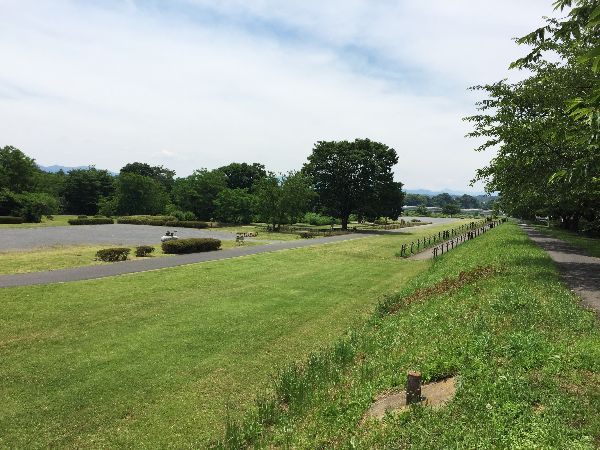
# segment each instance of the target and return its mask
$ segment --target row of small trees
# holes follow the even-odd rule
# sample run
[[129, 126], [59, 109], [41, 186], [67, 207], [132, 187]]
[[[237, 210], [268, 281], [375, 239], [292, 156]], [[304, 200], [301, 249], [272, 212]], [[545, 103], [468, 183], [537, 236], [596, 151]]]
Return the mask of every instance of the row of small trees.
[[600, 46], [598, 38], [600, 30], [600, 5], [597, 0], [557, 0], [554, 5], [566, 15], [560, 19], [547, 19], [546, 25], [516, 41], [531, 48], [528, 54], [511, 65], [515, 68], [523, 69], [528, 76], [518, 83], [510, 83], [506, 80], [472, 88], [485, 93], [485, 98], [478, 103], [479, 114], [466, 118], [475, 127], [470, 136], [484, 140], [478, 151], [490, 149], [498, 152], [489, 164], [477, 172], [476, 180], [485, 181], [488, 192], [501, 192], [501, 209], [510, 214], [521, 217], [548, 216], [559, 219], [563, 226], [574, 230], [583, 229], [600, 231]]
[[277, 228], [283, 223], [294, 223], [309, 211], [327, 214], [339, 219], [345, 229], [351, 214], [366, 218], [396, 217], [400, 214], [404, 197], [401, 184], [393, 180], [392, 167], [399, 161], [395, 151], [383, 144], [364, 139], [351, 142], [343, 141], [318, 142], [304, 167], [300, 170], [278, 175], [267, 171], [262, 164], [233, 163], [213, 170], [199, 169], [186, 177], [176, 178], [173, 170], [140, 162], [126, 164], [117, 175], [96, 168], [77, 169], [67, 172], [48, 173], [40, 170], [32, 159], [16, 148], [8, 146], [0, 149], [0, 215], [23, 215], [25, 199], [36, 199], [41, 203], [36, 215], [27, 220], [39, 221], [42, 214], [54, 214], [58, 212], [92, 215], [172, 214], [181, 219], [217, 220], [234, 223], [246, 223], [259, 218]]

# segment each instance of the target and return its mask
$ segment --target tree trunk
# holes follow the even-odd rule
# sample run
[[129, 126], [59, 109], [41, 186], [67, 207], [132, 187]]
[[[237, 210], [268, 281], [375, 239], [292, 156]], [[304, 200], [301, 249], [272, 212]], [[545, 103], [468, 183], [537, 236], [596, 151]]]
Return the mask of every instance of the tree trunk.
[[348, 223], [349, 215], [343, 215], [341, 219], [342, 226], [342, 230], [347, 230], [348, 228]]

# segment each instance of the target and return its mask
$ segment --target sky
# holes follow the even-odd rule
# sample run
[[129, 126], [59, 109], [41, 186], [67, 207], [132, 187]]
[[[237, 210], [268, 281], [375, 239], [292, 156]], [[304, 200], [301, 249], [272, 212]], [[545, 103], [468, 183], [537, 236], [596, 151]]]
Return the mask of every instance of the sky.
[[485, 166], [493, 154], [474, 152], [477, 142], [464, 137], [471, 127], [461, 119], [475, 112], [474, 103], [481, 95], [467, 91], [468, 86], [523, 76], [508, 69], [509, 63], [527, 52], [511, 40], [543, 25], [543, 16], [552, 15], [552, 0], [284, 0], [0, 0], [0, 144], [18, 147], [42, 165], [89, 166], [117, 171], [128, 162], [138, 161], [167, 167], [186, 177], [196, 168], [214, 168], [233, 162], [259, 162], [277, 173], [300, 168], [317, 141], [369, 138], [394, 147], [400, 159], [394, 170], [396, 179], [410, 189], [482, 191], [482, 185], [468, 186], [477, 168]]

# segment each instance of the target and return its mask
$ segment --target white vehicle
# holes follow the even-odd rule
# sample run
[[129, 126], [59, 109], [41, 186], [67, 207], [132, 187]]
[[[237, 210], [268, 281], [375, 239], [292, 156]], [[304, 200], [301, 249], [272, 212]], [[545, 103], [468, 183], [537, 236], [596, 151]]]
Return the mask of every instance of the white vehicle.
[[172, 232], [168, 231], [166, 231], [164, 236], [161, 237], [161, 242], [167, 242], [165, 241], [175, 240], [179, 239], [177, 235], [176, 236], [177, 231], [176, 230]]

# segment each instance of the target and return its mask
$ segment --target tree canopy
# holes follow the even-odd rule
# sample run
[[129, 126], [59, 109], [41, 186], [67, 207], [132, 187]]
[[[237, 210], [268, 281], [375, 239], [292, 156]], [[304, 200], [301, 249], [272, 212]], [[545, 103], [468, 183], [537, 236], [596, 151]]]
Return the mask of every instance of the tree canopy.
[[[591, 18], [597, 2], [583, 1], [574, 2], [558, 1], [558, 7], [576, 4], [566, 20], [548, 19], [547, 25], [518, 40], [520, 44], [534, 46], [528, 55], [514, 63], [513, 67], [526, 69], [529, 75], [521, 81], [514, 83], [503, 81], [472, 88], [485, 94], [485, 98], [478, 103], [479, 114], [466, 118], [474, 127], [471, 137], [484, 140], [478, 151], [493, 149], [498, 153], [488, 165], [478, 171], [474, 181], [485, 181], [487, 192], [501, 192], [500, 208], [511, 214], [528, 217], [538, 214], [559, 218], [566, 227], [578, 230], [582, 218], [591, 228], [598, 221], [600, 213], [600, 154], [596, 128], [588, 118], [594, 115], [593, 108], [589, 112], [593, 115], [574, 111], [592, 97], [600, 84], [600, 75], [593, 68], [597, 60], [589, 57], [597, 44], [597, 38], [586, 24]], [[574, 104], [573, 99], [583, 99]]]
[[402, 184], [394, 181], [392, 168], [399, 161], [395, 150], [384, 144], [365, 139], [357, 139], [353, 142], [345, 141], [318, 141], [302, 170], [312, 178], [314, 188], [319, 196], [319, 202], [328, 214], [341, 219], [342, 229], [347, 229], [350, 214], [373, 217], [381, 216], [396, 217], [400, 214], [403, 202]]

